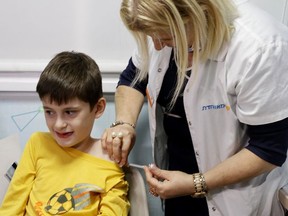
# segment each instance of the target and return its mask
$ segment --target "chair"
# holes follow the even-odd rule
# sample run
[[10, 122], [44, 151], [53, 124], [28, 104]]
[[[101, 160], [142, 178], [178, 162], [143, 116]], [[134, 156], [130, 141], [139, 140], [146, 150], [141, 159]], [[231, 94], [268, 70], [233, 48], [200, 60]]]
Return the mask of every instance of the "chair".
[[288, 210], [287, 212], [288, 208], [288, 183], [287, 185], [280, 189], [279, 192], [279, 200], [282, 205], [286, 210], [286, 212], [285, 216], [288, 216]]
[[129, 216], [149, 216], [147, 197], [144, 181], [142, 176], [140, 172], [137, 168], [131, 167], [127, 168], [125, 168], [125, 170], [126, 178], [129, 183], [129, 192], [128, 196], [131, 206]]
[[21, 156], [22, 152], [20, 144], [20, 139], [18, 134], [15, 134], [2, 139], [0, 139], [0, 206], [7, 190], [10, 180], [5, 176], [7, 172], [14, 162], [18, 162]]

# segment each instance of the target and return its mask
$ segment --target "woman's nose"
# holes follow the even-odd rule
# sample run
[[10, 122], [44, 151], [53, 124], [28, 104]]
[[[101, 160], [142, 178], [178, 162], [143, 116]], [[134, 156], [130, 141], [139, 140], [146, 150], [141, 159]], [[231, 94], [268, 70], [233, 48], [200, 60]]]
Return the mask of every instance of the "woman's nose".
[[160, 50], [163, 49], [166, 45], [166, 44], [162, 42], [157, 38], [152, 38], [154, 45], [154, 46], [156, 50]]

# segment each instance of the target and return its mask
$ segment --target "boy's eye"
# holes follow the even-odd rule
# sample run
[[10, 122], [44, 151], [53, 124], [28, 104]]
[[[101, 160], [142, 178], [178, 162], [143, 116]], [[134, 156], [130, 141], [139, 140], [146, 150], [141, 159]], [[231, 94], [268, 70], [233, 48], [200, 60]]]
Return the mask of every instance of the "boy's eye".
[[45, 113], [48, 115], [52, 115], [53, 113], [53, 111], [49, 110], [45, 110]]
[[67, 113], [65, 114], [72, 115], [76, 113], [76, 111], [72, 110], [68, 110], [64, 112]]

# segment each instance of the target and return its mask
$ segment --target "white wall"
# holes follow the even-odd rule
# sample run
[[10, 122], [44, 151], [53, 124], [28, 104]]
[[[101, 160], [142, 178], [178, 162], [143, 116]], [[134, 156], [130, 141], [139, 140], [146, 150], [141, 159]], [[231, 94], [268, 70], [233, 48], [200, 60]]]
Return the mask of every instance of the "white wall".
[[[84, 52], [92, 56], [99, 65], [103, 75], [103, 87], [105, 92], [113, 93], [117, 82], [118, 75], [125, 67], [135, 44], [133, 39], [120, 20], [119, 11], [121, 0], [52, 0], [48, 1], [30, 0], [19, 0], [7, 1], [1, 0], [0, 15], [0, 91], [34, 91], [39, 75], [52, 56], [58, 52], [65, 50], [72, 50]], [[288, 0], [250, 0], [276, 17], [280, 21], [288, 25]]]
[[[87, 53], [93, 57], [99, 65], [102, 72], [106, 74], [113, 73], [122, 71], [125, 67], [135, 45], [132, 37], [121, 22], [119, 11], [121, 0], [51, 0], [47, 1], [31, 0], [17, 0], [7, 1], [1, 0], [0, 13], [0, 91], [34, 91], [39, 74], [44, 68], [52, 57], [57, 53], [64, 50], [73, 50]], [[114, 77], [109, 75], [104, 77], [104, 92], [113, 92], [117, 81]]]
[[129, 33], [125, 28], [120, 19], [119, 11], [121, 0], [108, 0], [102, 1], [96, 0], [51, 0], [47, 1], [31, 0], [23, 0], [4, 1], [2, 0], [0, 10], [0, 26], [1, 30], [0, 51], [0, 62], [1, 69], [13, 71], [22, 69], [25, 70], [40, 70], [54, 54], [63, 50], [73, 50], [86, 52], [96, 58], [101, 65], [104, 71], [114, 71], [125, 65], [134, 44]]
[[249, 0], [254, 3], [263, 9], [270, 13], [280, 21], [286, 25], [288, 26], [288, 0]]

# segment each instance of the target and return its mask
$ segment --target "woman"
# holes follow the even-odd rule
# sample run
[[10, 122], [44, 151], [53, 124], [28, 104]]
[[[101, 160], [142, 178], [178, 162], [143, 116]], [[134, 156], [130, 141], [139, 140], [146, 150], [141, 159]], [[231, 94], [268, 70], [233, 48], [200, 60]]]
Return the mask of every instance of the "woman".
[[277, 198], [277, 191], [288, 182], [286, 155], [288, 143], [288, 78], [287, 74], [288, 70], [288, 29], [255, 7], [244, 0], [233, 2], [229, 0], [122, 0], [121, 15], [123, 22], [136, 38], [138, 47], [121, 76], [115, 96], [116, 110], [116, 122], [103, 134], [102, 142], [109, 155], [122, 166], [127, 163], [127, 157], [135, 141], [135, 125], [146, 95], [149, 107], [150, 132], [152, 141], [155, 165], [145, 168], [146, 177], [152, 194], [165, 200], [165, 215], [219, 215], [228, 216], [280, 215], [284, 212]]

